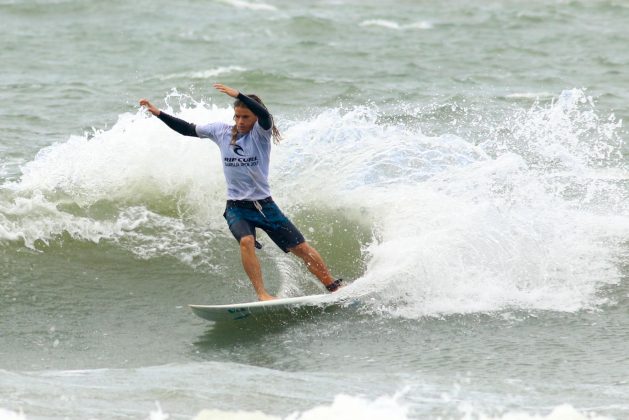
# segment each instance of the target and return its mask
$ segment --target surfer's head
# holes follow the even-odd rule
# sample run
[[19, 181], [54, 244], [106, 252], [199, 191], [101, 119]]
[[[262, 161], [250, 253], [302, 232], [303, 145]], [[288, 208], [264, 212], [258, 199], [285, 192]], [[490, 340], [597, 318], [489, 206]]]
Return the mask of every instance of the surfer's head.
[[[231, 143], [235, 144], [238, 134], [248, 134], [253, 128], [257, 119], [254, 113], [249, 109], [245, 103], [238, 99], [236, 99], [233, 105], [234, 109], [234, 118], [235, 124], [232, 129], [232, 134]], [[281, 139], [281, 135], [274, 123], [272, 115], [271, 117], [272, 123], [272, 135], [275, 143], [277, 144]], [[261, 98], [254, 94], [247, 94], [247, 96], [254, 100], [266, 109], [267, 109]]]
[[241, 134], [246, 134], [250, 132], [253, 128], [257, 119], [256, 115], [247, 107], [240, 101], [240, 105], [234, 105], [234, 120], [235, 124], [234, 126], [236, 133]]

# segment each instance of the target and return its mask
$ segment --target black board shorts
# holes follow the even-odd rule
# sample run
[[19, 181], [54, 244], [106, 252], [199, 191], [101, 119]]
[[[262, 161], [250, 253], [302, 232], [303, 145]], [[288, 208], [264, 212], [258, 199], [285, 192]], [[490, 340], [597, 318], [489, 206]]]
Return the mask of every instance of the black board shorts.
[[305, 238], [302, 234], [286, 216], [282, 212], [270, 197], [264, 200], [254, 201], [228, 200], [224, 215], [230, 230], [234, 237], [240, 242], [241, 238], [252, 235], [256, 238], [256, 228], [259, 228], [266, 232], [276, 245], [285, 252], [288, 253], [290, 249], [304, 242]]

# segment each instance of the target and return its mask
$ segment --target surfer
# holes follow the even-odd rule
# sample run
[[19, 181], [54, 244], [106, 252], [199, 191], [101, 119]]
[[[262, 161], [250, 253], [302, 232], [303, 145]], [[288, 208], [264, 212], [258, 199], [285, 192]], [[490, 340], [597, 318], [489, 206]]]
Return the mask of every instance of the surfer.
[[227, 202], [224, 216], [231, 232], [240, 244], [241, 259], [245, 271], [252, 283], [259, 300], [268, 300], [275, 299], [265, 289], [259, 261], [255, 253], [255, 248], [262, 248], [256, 240], [256, 227], [264, 230], [277, 246], [285, 252], [290, 252], [301, 258], [309, 269], [329, 291], [334, 292], [340, 287], [342, 280], [333, 278], [319, 253], [305, 239], [301, 233], [272, 200], [268, 178], [271, 144], [271, 138], [277, 144], [282, 138], [275, 124], [273, 118], [260, 98], [255, 95], [245, 95], [233, 88], [220, 84], [213, 84], [215, 89], [235, 99], [234, 106], [234, 125], [217, 122], [200, 125], [190, 123], [165, 113], [143, 98], [138, 102], [172, 129], [183, 135], [210, 139], [218, 145], [220, 150], [227, 187]]

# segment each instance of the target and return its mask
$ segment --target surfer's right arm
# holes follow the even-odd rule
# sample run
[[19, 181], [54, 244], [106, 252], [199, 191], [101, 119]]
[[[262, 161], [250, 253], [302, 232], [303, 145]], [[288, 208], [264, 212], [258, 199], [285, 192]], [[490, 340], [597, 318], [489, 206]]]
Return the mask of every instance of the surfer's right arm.
[[196, 125], [172, 116], [160, 110], [152, 104], [146, 99], [141, 99], [139, 102], [141, 106], [145, 106], [153, 115], [157, 117], [163, 122], [170, 128], [179, 133], [185, 136], [199, 137], [196, 131]]

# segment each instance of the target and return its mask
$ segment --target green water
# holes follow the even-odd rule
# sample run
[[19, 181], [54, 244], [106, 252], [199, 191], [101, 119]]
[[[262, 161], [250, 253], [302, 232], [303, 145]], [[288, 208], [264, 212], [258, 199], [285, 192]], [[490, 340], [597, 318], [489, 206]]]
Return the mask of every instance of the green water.
[[[177, 419], [227, 418], [242, 409], [246, 418], [302, 418], [369, 418], [501, 418], [520, 413], [526, 418], [627, 417], [629, 395], [627, 245], [629, 230], [626, 129], [623, 125], [629, 115], [627, 31], [629, 8], [623, 1], [378, 2], [374, 1], [265, 2], [225, 1], [197, 2], [0, 1], [2, 75], [0, 81], [0, 410], [0, 420], [22, 411], [28, 419], [120, 419], [167, 415]], [[255, 297], [223, 217], [225, 188], [216, 147], [204, 140], [183, 138], [140, 111], [136, 102], [144, 96], [181, 118], [198, 123], [231, 119], [230, 100], [210, 88], [215, 81], [264, 97], [286, 139], [272, 152], [271, 181], [274, 198], [328, 262], [332, 273], [349, 281], [360, 305], [311, 317], [219, 326], [194, 317], [187, 304], [248, 301]], [[261, 235], [265, 247], [259, 254], [268, 288], [282, 297], [322, 292], [305, 268]]]

